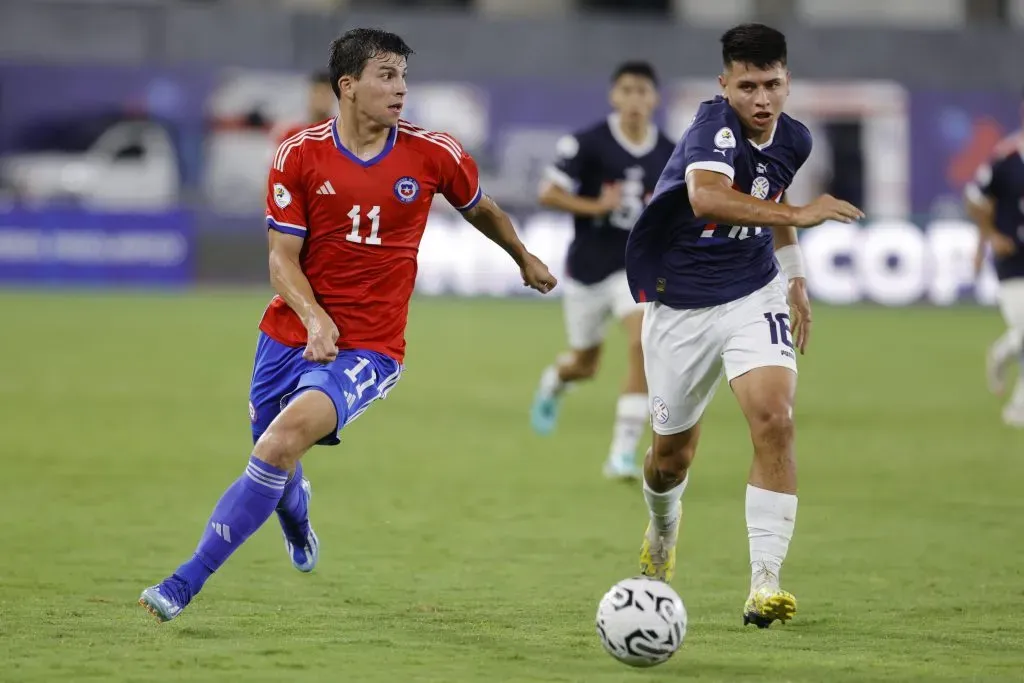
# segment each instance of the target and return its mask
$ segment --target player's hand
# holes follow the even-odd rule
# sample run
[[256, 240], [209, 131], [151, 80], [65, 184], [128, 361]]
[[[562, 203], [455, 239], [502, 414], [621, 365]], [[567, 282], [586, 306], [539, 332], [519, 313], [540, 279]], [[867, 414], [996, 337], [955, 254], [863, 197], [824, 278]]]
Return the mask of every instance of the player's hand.
[[618, 209], [622, 202], [622, 184], [617, 182], [604, 184], [597, 200], [602, 216]]
[[521, 271], [524, 285], [542, 293], [548, 293], [556, 286], [557, 282], [556, 278], [551, 274], [547, 266], [538, 258], [531, 254], [527, 254], [522, 266]]
[[995, 258], [1004, 258], [1014, 254], [1017, 250], [1017, 246], [1012, 238], [1001, 233], [996, 233], [989, 236], [988, 240]]
[[308, 361], [326, 364], [334, 360], [338, 354], [336, 343], [339, 336], [339, 330], [331, 318], [324, 312], [320, 312], [311, 319], [307, 326], [307, 344], [303, 353], [303, 358]]
[[791, 311], [792, 334], [796, 347], [803, 356], [809, 341], [811, 326], [811, 307], [806, 287], [806, 278], [798, 277], [790, 280], [788, 287], [788, 298]]
[[864, 212], [848, 202], [836, 198], [829, 194], [823, 194], [807, 205], [797, 208], [797, 219], [794, 223], [796, 227], [806, 228], [815, 226], [829, 220], [847, 223], [864, 218]]

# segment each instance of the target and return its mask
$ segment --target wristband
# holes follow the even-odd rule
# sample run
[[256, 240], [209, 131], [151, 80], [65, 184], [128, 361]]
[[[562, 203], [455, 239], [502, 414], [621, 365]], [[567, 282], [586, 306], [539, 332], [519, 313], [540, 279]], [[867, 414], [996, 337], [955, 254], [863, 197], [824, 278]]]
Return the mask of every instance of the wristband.
[[788, 279], [798, 278], [806, 278], [802, 254], [800, 247], [795, 244], [791, 244], [780, 248], [775, 251], [775, 256], [779, 264], [781, 269]]

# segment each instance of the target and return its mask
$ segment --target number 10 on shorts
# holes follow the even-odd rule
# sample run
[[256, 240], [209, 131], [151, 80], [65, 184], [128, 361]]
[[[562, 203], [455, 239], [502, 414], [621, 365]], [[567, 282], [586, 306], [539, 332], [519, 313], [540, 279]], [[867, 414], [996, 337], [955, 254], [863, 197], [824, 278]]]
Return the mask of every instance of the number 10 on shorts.
[[779, 313], [773, 314], [767, 311], [763, 316], [768, 322], [772, 346], [781, 343], [789, 348], [794, 348], [794, 344], [790, 337], [790, 331], [789, 324], [790, 316], [786, 313]]

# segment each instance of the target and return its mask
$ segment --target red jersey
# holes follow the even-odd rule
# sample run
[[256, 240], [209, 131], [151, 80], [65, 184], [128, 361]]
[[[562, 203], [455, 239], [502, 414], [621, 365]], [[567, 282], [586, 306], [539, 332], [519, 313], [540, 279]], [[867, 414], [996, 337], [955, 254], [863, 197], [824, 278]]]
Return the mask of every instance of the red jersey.
[[314, 124], [308, 123], [303, 123], [281, 124], [276, 126], [271, 130], [270, 136], [276, 149], [286, 140], [305, 130], [326, 122], [326, 120]]
[[[414, 289], [418, 251], [434, 193], [441, 193], [457, 209], [464, 212], [475, 206], [482, 196], [476, 163], [451, 136], [425, 130], [403, 121], [391, 131], [383, 151], [371, 160], [361, 160], [342, 147], [334, 119], [289, 137], [277, 150], [268, 178], [267, 227], [305, 239], [299, 260], [316, 298], [339, 328], [338, 348], [375, 350], [403, 362], [408, 305]], [[289, 346], [305, 346], [307, 333], [296, 313], [278, 296], [274, 297], [264, 314], [259, 328], [274, 340]]]

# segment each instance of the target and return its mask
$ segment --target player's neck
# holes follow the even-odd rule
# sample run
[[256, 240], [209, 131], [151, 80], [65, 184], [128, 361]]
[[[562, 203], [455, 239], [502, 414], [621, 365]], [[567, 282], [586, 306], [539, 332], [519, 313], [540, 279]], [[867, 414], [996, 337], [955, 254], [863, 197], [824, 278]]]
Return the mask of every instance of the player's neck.
[[639, 145], [645, 143], [648, 137], [651, 123], [644, 120], [637, 122], [628, 122], [623, 118], [619, 117], [617, 124], [621, 132], [626, 139], [632, 143]]
[[350, 114], [342, 113], [337, 118], [337, 129], [340, 142], [350, 153], [363, 160], [371, 159], [380, 154], [386, 145], [391, 129], [360, 116], [356, 112]]
[[752, 133], [749, 131], [744, 131], [746, 139], [756, 145], [763, 146], [770, 140], [774, 132], [774, 126], [771, 130], [756, 133]]

